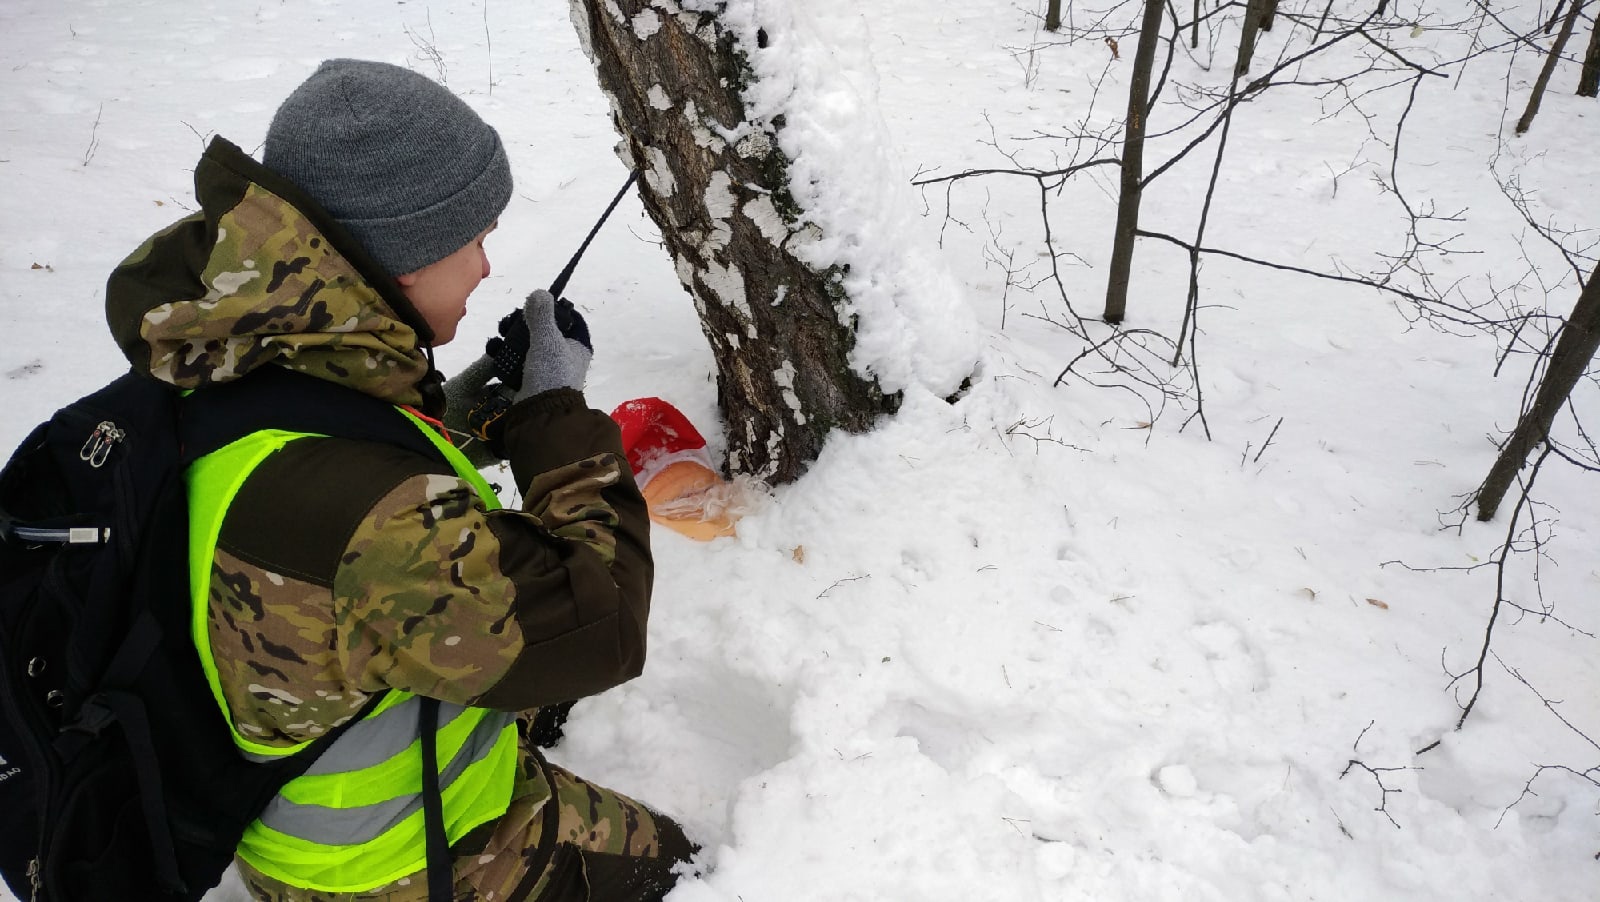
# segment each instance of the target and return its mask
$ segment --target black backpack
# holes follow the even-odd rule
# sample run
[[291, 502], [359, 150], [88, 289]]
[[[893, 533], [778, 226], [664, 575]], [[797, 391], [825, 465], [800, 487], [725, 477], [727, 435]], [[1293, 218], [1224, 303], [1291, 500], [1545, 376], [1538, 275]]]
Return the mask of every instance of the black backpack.
[[[245, 829], [286, 782], [303, 772], [340, 731], [332, 731], [300, 754], [266, 763], [249, 762], [237, 750], [204, 676], [190, 636], [187, 506], [182, 474], [186, 463], [260, 428], [273, 428], [390, 442], [442, 459], [427, 438], [388, 403], [270, 365], [243, 379], [181, 397], [170, 387], [132, 372], [61, 410], [31, 433], [0, 473], [0, 874], [20, 899], [53, 902], [108, 899], [196, 900], [219, 882]], [[430, 822], [430, 883], [437, 878], [435, 837], [444, 833]]]

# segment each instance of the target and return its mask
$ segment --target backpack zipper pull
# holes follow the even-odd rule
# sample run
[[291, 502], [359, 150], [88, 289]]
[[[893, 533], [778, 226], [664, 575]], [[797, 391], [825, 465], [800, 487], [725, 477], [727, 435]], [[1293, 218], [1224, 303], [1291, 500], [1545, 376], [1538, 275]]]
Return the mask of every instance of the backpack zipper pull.
[[126, 437], [126, 433], [110, 421], [102, 421], [93, 430], [80, 451], [80, 459], [86, 461], [94, 468], [99, 468], [105, 463], [113, 447]]

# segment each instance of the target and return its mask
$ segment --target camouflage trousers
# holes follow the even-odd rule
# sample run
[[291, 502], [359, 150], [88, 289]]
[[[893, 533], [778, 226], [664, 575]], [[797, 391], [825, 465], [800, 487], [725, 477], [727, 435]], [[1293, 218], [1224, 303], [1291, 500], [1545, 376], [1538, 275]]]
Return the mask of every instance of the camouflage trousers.
[[[677, 878], [672, 869], [692, 856], [695, 848], [675, 822], [618, 793], [596, 785], [546, 761], [536, 752], [525, 751], [513, 800], [506, 814], [492, 825], [464, 838], [454, 845], [454, 899], [463, 902], [655, 902], [671, 890]], [[423, 871], [366, 892], [330, 894], [288, 886], [238, 861], [239, 873], [253, 898], [262, 902], [427, 902], [427, 877]]]

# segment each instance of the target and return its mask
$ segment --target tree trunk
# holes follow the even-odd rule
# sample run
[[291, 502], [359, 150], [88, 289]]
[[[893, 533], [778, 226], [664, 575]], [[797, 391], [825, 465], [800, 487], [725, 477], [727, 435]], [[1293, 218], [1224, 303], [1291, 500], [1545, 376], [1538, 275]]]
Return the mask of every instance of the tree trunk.
[[1572, 3], [1532, 90], [1527, 107], [1515, 126], [1515, 133], [1519, 135], [1524, 134], [1529, 128], [1539, 109], [1542, 98], [1555, 68], [1574, 29], [1576, 20], [1585, 4], [1582, 0], [1572, 0]]
[[1584, 60], [1577, 92], [1578, 96], [1595, 97], [1600, 93], [1600, 15], [1597, 15], [1591, 30], [1591, 34]]
[[1248, 72], [1255, 46], [1259, 27], [1263, 17], [1264, 0], [1248, 0], [1242, 24], [1242, 31], [1240, 41], [1240, 49], [1237, 59], [1235, 75], [1242, 76]]
[[1124, 146], [1121, 161], [1121, 185], [1105, 308], [1103, 318], [1106, 323], [1117, 324], [1124, 320], [1142, 190], [1142, 161], [1150, 80], [1165, 8], [1164, 0], [1146, 0], [1139, 41], [1134, 58], [1126, 117]]
[[1279, 4], [1279, 0], [1261, 0], [1260, 6], [1259, 27], [1261, 31], [1270, 31], [1275, 21], [1276, 14]]
[[718, 368], [718, 401], [726, 424], [729, 470], [780, 483], [795, 480], [817, 456], [830, 430], [865, 431], [879, 415], [895, 410], [900, 400], [852, 370], [847, 359], [854, 342], [853, 323], [841, 314], [842, 272], [813, 270], [794, 256], [790, 239], [801, 232], [800, 211], [787, 186], [789, 162], [775, 140], [781, 117], [771, 123], [747, 121], [742, 94], [755, 80], [742, 49], [713, 12], [666, 12], [650, 0], [570, 0], [574, 24], [610, 100], [625, 155], [641, 174], [641, 197], [675, 262], [679, 279], [693, 298]]
[[1314, 31], [1313, 43], [1319, 42], [1331, 10], [1333, 4], [1333, 0], [1328, 0], [1324, 10], [1319, 19], [1318, 25]]
[[1054, 32], [1059, 31], [1061, 24], [1061, 0], [1048, 0], [1045, 21], [1045, 27], [1047, 31]]
[[1557, 0], [1556, 5], [1544, 28], [1544, 32], [1547, 36], [1553, 31], [1557, 23], [1560, 19], [1567, 0]]
[[1551, 425], [1600, 348], [1600, 265], [1596, 266], [1560, 334], [1530, 408], [1519, 420], [1478, 492], [1478, 520], [1485, 521], [1492, 519], [1508, 488], [1530, 452], [1548, 437]]

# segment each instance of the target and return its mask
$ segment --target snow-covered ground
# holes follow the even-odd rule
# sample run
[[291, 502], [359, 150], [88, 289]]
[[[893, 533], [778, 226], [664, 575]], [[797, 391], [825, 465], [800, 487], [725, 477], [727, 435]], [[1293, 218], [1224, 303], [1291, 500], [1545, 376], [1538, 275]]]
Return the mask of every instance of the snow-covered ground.
[[[911, 189], [910, 174], [1029, 164], [1048, 168], [1072, 122], [1121, 116], [1132, 36], [1115, 62], [1098, 39], [1065, 46], [1038, 29], [1041, 3], [770, 0], [736, 6], [782, 28], [755, 66], [789, 86], [792, 155], [819, 164], [819, 218], [855, 210], [856, 261], [889, 284], [863, 308], [879, 357], [908, 388], [904, 411], [869, 435], [835, 437], [811, 472], [728, 538], [703, 545], [658, 531], [658, 581], [646, 675], [578, 706], [556, 760], [677, 815], [704, 846], [705, 876], [684, 883], [672, 900], [1591, 900], [1600, 884], [1600, 791], [1562, 770], [1600, 765], [1600, 482], [1562, 464], [1538, 477], [1550, 539], [1537, 581], [1526, 554], [1508, 568], [1510, 598], [1561, 619], [1502, 616], [1481, 699], [1463, 731], [1449, 676], [1475, 661], [1496, 586], [1488, 560], [1507, 530], [1451, 513], [1482, 478], [1518, 409], [1528, 362], [1514, 357], [1495, 379], [1496, 344], [1411, 325], [1404, 309], [1372, 291], [1213, 259], [1203, 268], [1199, 350], [1209, 442], [1187, 408], [1171, 407], [1153, 424], [1138, 398], [1056, 375], [1083, 347], [1056, 325], [1066, 307], [1052, 291], [1009, 286], [997, 255], [1042, 276], [1038, 189], [1030, 178], [977, 178], [946, 188]], [[102, 320], [102, 280], [129, 249], [191, 206], [190, 168], [213, 132], [256, 150], [275, 106], [323, 57], [356, 56], [403, 63], [444, 81], [502, 131], [518, 183], [461, 338], [438, 354], [447, 373], [470, 360], [502, 311], [553, 277], [624, 177], [606, 107], [562, 3], [285, 0], [263, 3], [9, 0], [0, 11], [0, 369], [5, 450], [48, 413], [123, 369]], [[1543, 222], [1600, 227], [1600, 103], [1571, 95], [1576, 67], [1563, 68], [1530, 135], [1510, 140], [1503, 56], [1425, 80], [1406, 139], [1401, 186], [1447, 213], [1469, 207], [1462, 246], [1484, 253], [1438, 264], [1442, 283], [1463, 277], [1477, 296], [1522, 274], [1521, 220], [1489, 175], [1499, 142]], [[1329, 272], [1336, 257], [1362, 268], [1401, 237], [1397, 205], [1374, 182], [1389, 154], [1354, 113], [1326, 119], [1313, 91], [1286, 87], [1240, 109], [1206, 244]], [[627, 201], [590, 252], [568, 292], [587, 311], [598, 349], [588, 393], [597, 408], [652, 394], [676, 403], [720, 446], [711, 360], [690, 304], [636, 199]], [[1080, 314], [1097, 314], [1110, 250], [1116, 170], [1087, 170], [1049, 203], [1067, 291]], [[1139, 245], [1128, 325], [1176, 334], [1188, 278], [1183, 253], [1149, 240]], [[1151, 184], [1143, 226], [1192, 238], [1210, 152]], [[979, 375], [959, 404], [937, 397], [963, 354]], [[1525, 52], [1509, 71], [1518, 112], [1537, 62]], [[1549, 302], [1561, 314], [1577, 299], [1571, 277]], [[1172, 80], [1213, 79], [1180, 57]], [[1561, 270], [1532, 238], [1524, 244], [1556, 280]], [[1591, 383], [1579, 402], [1592, 427], [1600, 409]], [[1151, 148], [1147, 169], [1179, 145], [1173, 136]], [[1392, 117], [1405, 90], [1369, 102]], [[1423, 57], [1435, 38], [1425, 27], [1408, 38]], [[1469, 3], [1443, 3], [1443, 17], [1466, 17]], [[231, 880], [209, 898], [243, 900]]]

